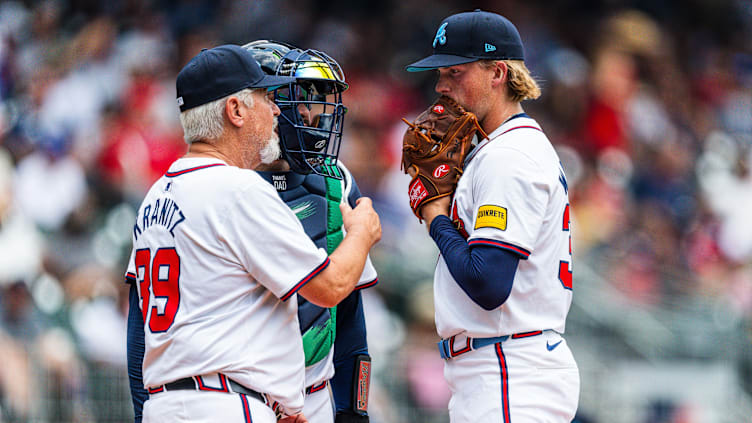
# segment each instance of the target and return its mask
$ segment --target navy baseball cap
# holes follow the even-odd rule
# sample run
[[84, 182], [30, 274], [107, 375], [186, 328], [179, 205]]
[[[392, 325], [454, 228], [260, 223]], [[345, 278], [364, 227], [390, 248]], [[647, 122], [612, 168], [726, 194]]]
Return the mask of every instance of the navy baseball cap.
[[296, 81], [293, 77], [267, 75], [249, 51], [237, 45], [228, 44], [208, 49], [204, 49], [187, 63], [179, 73], [176, 80], [177, 102], [181, 112], [208, 103], [247, 88], [271, 88], [281, 86]]
[[407, 72], [416, 72], [458, 65], [484, 59], [501, 60], [524, 60], [524, 53], [521, 38], [515, 26], [506, 18], [497, 14], [476, 9], [475, 11], [459, 13], [445, 18], [439, 27], [433, 40], [433, 54], [406, 67]]

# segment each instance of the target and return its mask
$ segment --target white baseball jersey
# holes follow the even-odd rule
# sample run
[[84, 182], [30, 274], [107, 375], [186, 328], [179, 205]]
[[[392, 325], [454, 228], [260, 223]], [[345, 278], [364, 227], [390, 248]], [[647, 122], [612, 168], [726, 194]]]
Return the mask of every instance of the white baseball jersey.
[[303, 405], [304, 373], [304, 356], [297, 315], [297, 300], [294, 293], [329, 264], [327, 253], [314, 245], [293, 213], [280, 199], [272, 186], [253, 171], [230, 166], [217, 159], [201, 158], [182, 158], [173, 163], [168, 172], [152, 186], [140, 207], [133, 231], [133, 251], [127, 275], [136, 278], [145, 325], [144, 386], [154, 387], [182, 378], [220, 372], [244, 386], [269, 395], [284, 406], [289, 414], [299, 413]]
[[435, 314], [437, 330], [442, 339], [459, 334], [471, 337], [490, 337], [550, 329], [564, 333], [565, 321], [572, 299], [571, 272], [571, 247], [569, 227], [569, 209], [566, 179], [555, 150], [536, 122], [524, 114], [506, 122], [494, 131], [470, 153], [455, 193], [451, 211], [451, 219], [461, 219], [462, 231], [470, 245], [484, 244], [496, 246], [517, 253], [521, 258], [514, 279], [511, 292], [504, 305], [487, 312], [466, 295], [450, 273], [442, 256], [438, 260], [434, 281]]

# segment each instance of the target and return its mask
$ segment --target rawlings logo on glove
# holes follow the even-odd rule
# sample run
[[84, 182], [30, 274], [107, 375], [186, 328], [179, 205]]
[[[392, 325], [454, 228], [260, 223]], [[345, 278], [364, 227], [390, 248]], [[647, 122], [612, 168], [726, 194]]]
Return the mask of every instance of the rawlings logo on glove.
[[411, 208], [415, 209], [417, 205], [421, 203], [428, 195], [428, 192], [423, 184], [420, 180], [415, 180], [417, 181], [411, 182], [409, 190], [410, 204]]
[[446, 164], [441, 164], [434, 170], [433, 175], [434, 178], [439, 179], [447, 175], [450, 171], [450, 167]]
[[420, 211], [423, 206], [431, 201], [453, 194], [462, 172], [465, 157], [472, 148], [473, 136], [478, 132], [483, 139], [487, 137], [474, 114], [466, 111], [457, 103], [448, 97], [441, 96], [412, 123], [402, 118], [409, 126], [403, 138], [402, 169], [407, 173], [413, 168], [414, 174], [409, 186], [410, 205], [417, 217], [422, 220]]

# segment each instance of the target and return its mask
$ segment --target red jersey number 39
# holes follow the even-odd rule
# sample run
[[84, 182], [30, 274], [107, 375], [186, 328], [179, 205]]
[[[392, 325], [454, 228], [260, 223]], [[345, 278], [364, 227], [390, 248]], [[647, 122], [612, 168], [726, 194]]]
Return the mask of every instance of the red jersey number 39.
[[[180, 258], [174, 248], [160, 248], [155, 251], [152, 260], [152, 253], [150, 249], [140, 249], [136, 251], [135, 263], [140, 291], [142, 317], [146, 324], [148, 316], [148, 328], [153, 333], [167, 331], [172, 325], [178, 310], [180, 299], [179, 283], [180, 277]], [[151, 293], [153, 294], [156, 304], [150, 304]]]

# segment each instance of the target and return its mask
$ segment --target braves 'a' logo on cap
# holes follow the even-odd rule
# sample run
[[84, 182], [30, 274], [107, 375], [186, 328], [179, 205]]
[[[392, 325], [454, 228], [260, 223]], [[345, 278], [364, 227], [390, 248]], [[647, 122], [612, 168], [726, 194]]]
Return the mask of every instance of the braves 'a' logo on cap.
[[448, 23], [444, 22], [438, 29], [432, 45], [435, 49], [437, 42], [442, 45], [446, 44], [447, 39], [446, 38], [446, 28], [448, 24]]

